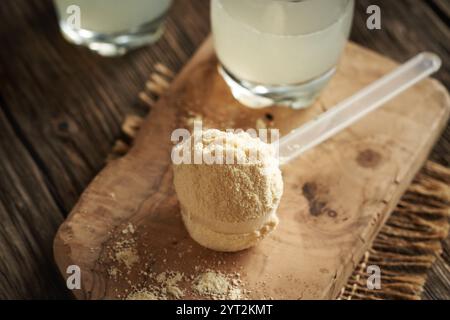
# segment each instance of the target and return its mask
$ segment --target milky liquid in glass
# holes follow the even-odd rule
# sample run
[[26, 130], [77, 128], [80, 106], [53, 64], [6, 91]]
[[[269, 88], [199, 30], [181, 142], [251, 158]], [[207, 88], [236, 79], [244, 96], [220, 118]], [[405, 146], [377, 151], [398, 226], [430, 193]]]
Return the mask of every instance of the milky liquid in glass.
[[[271, 87], [295, 86], [308, 83], [326, 75], [330, 77], [338, 61], [347, 40], [352, 23], [354, 0], [312, 0], [302, 1], [272, 0], [212, 0], [211, 13], [213, 32], [216, 52], [221, 63], [231, 76], [245, 86], [247, 82], [254, 86], [259, 84]], [[319, 91], [329, 79], [325, 80], [312, 90]], [[317, 92], [311, 92], [313, 97]]]
[[[104, 44], [105, 54], [108, 55], [108, 44], [113, 48], [126, 50], [138, 46], [156, 41], [160, 36], [162, 32], [162, 25], [163, 19], [173, 0], [62, 0], [54, 0], [59, 15], [61, 27], [65, 36], [75, 43], [88, 45], [92, 50]], [[67, 22], [72, 12], [68, 12], [68, 8], [74, 5], [80, 7], [81, 18], [80, 30], [74, 30]], [[111, 55], [115, 55], [113, 51]]]

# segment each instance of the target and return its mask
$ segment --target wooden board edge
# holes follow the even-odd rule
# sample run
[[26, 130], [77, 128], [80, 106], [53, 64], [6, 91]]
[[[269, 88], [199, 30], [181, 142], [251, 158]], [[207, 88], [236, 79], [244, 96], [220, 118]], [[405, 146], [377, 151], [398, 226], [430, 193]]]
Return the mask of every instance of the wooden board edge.
[[[370, 246], [374, 239], [407, 188], [417, 172], [421, 167], [425, 161], [435, 142], [439, 137], [450, 115], [450, 96], [445, 88], [439, 81], [432, 79], [426, 79], [442, 93], [444, 98], [443, 103], [447, 108], [443, 108], [442, 120], [435, 129], [434, 133], [430, 139], [433, 142], [423, 156], [417, 159], [414, 166], [414, 170], [405, 178], [405, 187], [397, 191], [396, 193], [386, 205], [382, 211], [382, 219], [378, 219], [376, 228], [371, 236], [371, 241], [365, 243], [361, 250], [353, 257], [359, 256], [359, 258], [353, 260], [348, 264], [342, 267], [342, 271], [345, 276], [340, 278], [347, 280], [353, 270], [358, 265], [359, 259]], [[73, 248], [65, 242], [64, 236], [70, 237], [71, 228], [69, 224], [73, 217], [77, 212], [77, 208], [83, 198], [82, 193], [80, 200], [59, 228], [54, 239], [53, 246], [55, 261], [65, 280], [67, 265], [71, 265], [76, 264], [73, 254]], [[212, 41], [211, 35], [209, 36], [181, 71], [172, 84], [172, 88], [182, 84], [184, 79], [189, 76], [189, 71], [196, 65], [189, 62], [197, 58], [201, 59], [208, 51], [208, 42]], [[345, 285], [344, 280], [336, 281], [335, 277], [335, 282], [330, 285], [329, 295], [323, 298], [334, 298], [338, 296], [341, 288]], [[78, 299], [90, 299], [90, 294], [84, 288], [73, 292]], [[381, 55], [376, 52], [354, 43], [350, 43], [351, 46], [357, 47], [373, 55]], [[87, 266], [88, 277], [92, 267]], [[95, 178], [86, 189], [87, 191], [95, 180]], [[115, 163], [111, 163], [107, 167], [112, 167]], [[384, 57], [391, 61], [395, 64], [394, 60]], [[160, 100], [155, 107], [162, 103]], [[139, 135], [145, 134], [140, 131]], [[134, 146], [130, 151], [133, 152]]]

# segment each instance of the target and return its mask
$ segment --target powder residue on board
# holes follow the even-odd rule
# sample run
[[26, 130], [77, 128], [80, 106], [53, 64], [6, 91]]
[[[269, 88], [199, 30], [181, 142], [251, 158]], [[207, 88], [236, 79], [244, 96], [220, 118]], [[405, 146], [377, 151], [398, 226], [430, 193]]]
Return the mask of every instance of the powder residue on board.
[[207, 270], [206, 272], [200, 274], [195, 280], [193, 286], [194, 291], [203, 296], [209, 296], [214, 299], [223, 300], [227, 299], [231, 300], [235, 300], [242, 299], [242, 291], [240, 287], [240, 282], [239, 274], [229, 275], [225, 274], [221, 272], [211, 270]]
[[[128, 223], [123, 229], [121, 229], [112, 242], [108, 247], [108, 256], [111, 261], [116, 262], [116, 264], [108, 267], [107, 270], [109, 277], [116, 278], [123, 275], [124, 272], [129, 273], [133, 266], [139, 263], [140, 259], [136, 246], [136, 239], [134, 235], [136, 231], [134, 226], [132, 223]], [[121, 264], [124, 268], [120, 268]]]
[[[109, 258], [115, 263], [107, 268], [109, 277], [115, 280], [125, 280], [130, 286], [123, 294], [117, 294], [118, 298], [129, 300], [157, 300], [180, 299], [193, 296], [201, 298], [232, 300], [244, 299], [249, 292], [243, 288], [239, 273], [228, 273], [204, 267], [200, 264], [195, 266], [190, 275], [186, 276], [182, 272], [167, 268], [159, 271], [154, 270], [152, 266], [155, 261], [153, 254], [148, 252], [140, 257], [137, 250], [136, 227], [130, 223], [123, 228], [119, 229], [114, 240], [110, 246]], [[179, 254], [180, 259], [191, 252], [191, 246]], [[130, 276], [130, 270], [138, 271], [139, 279]], [[161, 256], [161, 267], [168, 257]], [[167, 255], [169, 250], [163, 249], [162, 254]], [[217, 266], [222, 264], [219, 258]]]
[[171, 271], [161, 272], [156, 278], [156, 281], [159, 283], [161, 291], [168, 296], [177, 299], [183, 298], [184, 294], [183, 290], [178, 286], [178, 283], [183, 280], [184, 275], [182, 273]]
[[[139, 256], [136, 249], [136, 241], [134, 237], [129, 239], [119, 240], [115, 242], [112, 249], [114, 254], [113, 258], [118, 262], [124, 264], [127, 269], [131, 269], [133, 265], [139, 262]], [[121, 233], [125, 235], [128, 234], [133, 235], [135, 232], [134, 226], [130, 223], [123, 229]]]
[[141, 289], [137, 289], [130, 293], [125, 299], [126, 300], [166, 300], [167, 298], [157, 287], [149, 286], [148, 287]]

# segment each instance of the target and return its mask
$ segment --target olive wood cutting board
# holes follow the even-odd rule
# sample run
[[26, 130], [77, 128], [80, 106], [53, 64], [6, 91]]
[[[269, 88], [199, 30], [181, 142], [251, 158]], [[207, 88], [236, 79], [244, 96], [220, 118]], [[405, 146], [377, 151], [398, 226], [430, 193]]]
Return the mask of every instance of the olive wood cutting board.
[[[123, 157], [108, 164], [91, 183], [57, 233], [54, 243], [55, 259], [64, 278], [68, 277], [67, 266], [78, 265], [81, 271], [81, 289], [72, 291], [79, 299], [112, 299], [125, 297], [135, 285], [155, 282], [148, 275], [170, 270], [184, 273], [186, 280], [196, 276], [200, 270], [209, 268], [227, 273], [239, 273], [244, 287], [248, 290], [246, 298], [305, 299], [336, 298], [343, 286], [416, 173], [422, 165], [448, 119], [450, 108], [450, 99], [444, 87], [433, 79], [425, 80], [338, 135], [307, 153], [282, 169], [285, 191], [278, 211], [280, 223], [276, 231], [254, 248], [236, 253], [217, 253], [199, 246], [190, 238], [181, 221], [177, 199], [172, 182], [170, 135], [174, 129], [189, 126], [193, 117], [202, 117], [205, 126], [220, 128], [254, 128], [263, 125], [279, 129], [282, 135], [321, 113], [393, 69], [397, 64], [391, 60], [352, 43], [348, 44], [336, 75], [318, 100], [311, 108], [301, 111], [278, 107], [256, 110], [245, 108], [232, 98], [228, 88], [217, 72], [218, 63], [209, 37], [154, 107], [143, 124], [131, 150]], [[115, 258], [111, 248], [119, 241], [133, 247], [138, 258], [128, 262]], [[185, 290], [184, 298], [203, 298], [191, 290], [189, 279], [178, 284]]]

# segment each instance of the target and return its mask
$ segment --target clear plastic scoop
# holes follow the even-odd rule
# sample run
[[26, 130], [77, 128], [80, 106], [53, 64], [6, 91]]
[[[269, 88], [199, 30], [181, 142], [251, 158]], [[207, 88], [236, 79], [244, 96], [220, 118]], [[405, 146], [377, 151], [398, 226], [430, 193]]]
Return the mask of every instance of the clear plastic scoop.
[[354, 95], [343, 101], [319, 116], [315, 119], [296, 129], [279, 140], [279, 147], [280, 165], [285, 164], [310, 149], [338, 133], [388, 101], [420, 81], [438, 70], [442, 64], [441, 60], [436, 54], [425, 52], [416, 56], [393, 71], [374, 82]]

